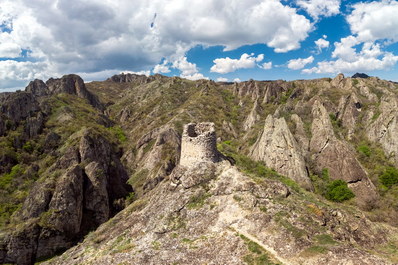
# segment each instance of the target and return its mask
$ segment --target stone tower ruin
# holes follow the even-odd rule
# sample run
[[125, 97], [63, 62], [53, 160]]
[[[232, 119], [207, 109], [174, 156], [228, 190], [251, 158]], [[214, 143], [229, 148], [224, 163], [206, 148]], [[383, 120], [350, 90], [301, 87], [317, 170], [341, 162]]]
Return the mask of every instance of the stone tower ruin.
[[181, 146], [181, 150], [180, 165], [182, 166], [189, 167], [195, 164], [202, 162], [219, 162], [219, 156], [216, 145], [216, 136], [215, 127], [214, 123], [208, 122], [198, 123], [198, 124], [193, 123], [185, 124], [183, 132]]

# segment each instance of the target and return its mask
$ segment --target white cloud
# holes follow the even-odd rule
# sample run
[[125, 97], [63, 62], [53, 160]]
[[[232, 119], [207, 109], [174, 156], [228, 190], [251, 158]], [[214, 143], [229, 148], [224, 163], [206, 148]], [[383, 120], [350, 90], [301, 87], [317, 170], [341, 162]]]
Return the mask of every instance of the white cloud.
[[177, 69], [181, 71], [180, 77], [185, 78], [190, 80], [209, 79], [206, 77], [202, 75], [204, 74], [199, 73], [199, 71], [196, 65], [196, 64], [187, 61], [187, 57], [180, 57], [180, 58], [173, 62], [172, 67]]
[[[304, 69], [303, 73], [337, 73], [341, 72], [346, 73], [363, 72], [377, 70], [383, 70], [392, 68], [398, 61], [398, 57], [390, 52], [383, 51], [379, 40], [388, 40], [394, 42], [398, 41], [398, 7], [398, 1], [384, 0], [382, 1], [364, 2], [353, 5], [353, 12], [346, 17], [351, 29], [352, 35], [342, 39], [338, 42], [334, 43], [335, 49], [331, 55], [335, 60], [319, 62], [316, 67], [309, 69]], [[385, 46], [389, 42], [384, 42]]]
[[4, 60], [0, 62], [0, 77], [2, 88], [10, 88], [14, 86], [17, 87], [23, 86], [26, 82], [26, 80], [41, 79], [46, 79], [52, 76], [56, 77], [58, 74], [54, 72], [51, 72], [51, 68], [47, 62], [19, 62], [12, 60]]
[[363, 44], [362, 48], [359, 52], [352, 46], [358, 45], [357, 38], [350, 36], [342, 39], [341, 42], [335, 43], [335, 50], [332, 56], [338, 59], [331, 61], [327, 61], [319, 62], [315, 68], [305, 69], [301, 72], [306, 73], [346, 73], [363, 72], [377, 70], [384, 70], [393, 67], [398, 61], [398, 57], [389, 52], [384, 52], [380, 49], [380, 45], [369, 42]]
[[297, 5], [304, 9], [308, 14], [316, 20], [318, 20], [319, 17], [323, 16], [327, 17], [339, 14], [340, 4], [341, 0], [298, 0]]
[[192, 75], [198, 72], [198, 70], [196, 64], [188, 62], [187, 59], [187, 57], [182, 57], [180, 58], [174, 62], [173, 63], [173, 68], [175, 68], [181, 71], [182, 72], [181, 75], [185, 76]]
[[334, 43], [335, 47], [335, 49], [332, 54], [333, 59], [334, 58], [340, 58], [346, 61], [355, 61], [356, 59], [357, 54], [356, 53], [356, 49], [353, 47], [360, 44], [356, 37], [352, 36], [349, 36], [345, 38], [342, 38], [340, 42], [336, 42]]
[[373, 41], [383, 39], [389, 39], [394, 41], [398, 41], [398, 2], [393, 0], [385, 0], [381, 1], [375, 1], [366, 3], [358, 3], [353, 6], [354, 9], [351, 14], [347, 16], [347, 21], [353, 34], [356, 34], [359, 41], [364, 42]]
[[323, 49], [328, 48], [330, 44], [330, 42], [326, 40], [326, 36], [324, 34], [323, 38], [321, 38], [319, 39], [314, 42], [316, 44], [319, 54], [322, 50]]
[[[300, 48], [300, 42], [307, 38], [309, 32], [313, 29], [311, 23], [305, 16], [297, 14], [297, 10], [287, 5], [282, 4], [281, 0], [210, 0], [206, 1], [196, 0], [189, 1], [173, 0], [135, 0], [133, 5], [129, 0], [104, 1], [100, 0], [79, 1], [75, 0], [60, 0], [56, 1], [46, 0], [37, 1], [25, 0], [1, 0], [0, 17], [11, 32], [0, 32], [1, 43], [10, 43], [24, 49], [30, 49], [32, 61], [39, 59], [51, 62], [52, 71], [62, 73], [78, 72], [93, 73], [116, 69], [146, 70], [152, 68], [164, 58], [173, 61], [184, 55], [188, 50], [196, 45], [212, 46], [221, 45], [230, 50], [245, 45], [264, 43], [278, 52], [285, 52]], [[156, 12], [157, 16], [154, 27], [150, 26]], [[15, 55], [15, 48], [11, 54]]]
[[236, 78], [233, 80], [233, 82], [237, 82], [238, 83], [242, 81], [238, 78]]
[[260, 66], [263, 70], [264, 69], [267, 70], [272, 68], [272, 62], [266, 62], [264, 63]]
[[187, 75], [179, 75], [183, 78], [185, 78], [191, 80], [197, 80], [204, 79], [208, 80], [209, 78], [204, 76], [203, 74], [199, 73], [193, 73], [195, 74]]
[[139, 71], [122, 71], [119, 73], [124, 74], [122, 73], [126, 74], [130, 73], [131, 74], [141, 75], [150, 76], [151, 71], [147, 70], [143, 70]]
[[154, 68], [152, 72], [155, 74], [160, 73], [168, 73], [172, 71], [169, 68], [168, 64], [169, 64], [167, 60], [163, 60], [165, 61], [161, 64], [157, 64]]
[[312, 56], [311, 56], [307, 58], [303, 58], [293, 59], [288, 61], [288, 68], [291, 69], [296, 70], [301, 69], [305, 67], [305, 65], [312, 63], [314, 61], [314, 57]]
[[21, 53], [21, 48], [18, 44], [14, 43], [2, 43], [0, 40], [0, 58], [16, 58], [20, 57]]
[[223, 77], [219, 77], [219, 79], [218, 77], [216, 81], [221, 82], [228, 82], [228, 79]]
[[256, 63], [260, 62], [264, 59], [264, 55], [262, 54], [261, 54], [256, 57], [254, 57], [254, 53], [250, 54], [245, 53], [241, 55], [240, 59], [232, 59], [228, 57], [224, 58], [218, 58], [214, 60], [213, 59], [214, 64], [209, 71], [223, 74], [233, 72], [239, 69], [255, 68], [256, 64]]
[[353, 62], [343, 61], [345, 60], [340, 59], [333, 61], [329, 61], [319, 62], [317, 66], [310, 69], [304, 69], [302, 73], [319, 73], [317, 74], [326, 73], [334, 73], [334, 74], [342, 72], [342, 73], [346, 73], [363, 72], [377, 70], [384, 70], [390, 68], [396, 64], [398, 60], [398, 56], [394, 56], [392, 53], [387, 53], [380, 59], [372, 57], [368, 58], [364, 57], [361, 57], [357, 60]]

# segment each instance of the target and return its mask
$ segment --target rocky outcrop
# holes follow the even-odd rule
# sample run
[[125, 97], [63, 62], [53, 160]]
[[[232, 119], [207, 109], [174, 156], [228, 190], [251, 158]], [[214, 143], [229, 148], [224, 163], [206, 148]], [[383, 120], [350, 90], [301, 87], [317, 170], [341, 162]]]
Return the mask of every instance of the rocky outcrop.
[[312, 157], [319, 172], [324, 168], [328, 168], [331, 179], [341, 179], [350, 184], [357, 183], [353, 186], [353, 190], [357, 197], [358, 203], [364, 206], [367, 205], [374, 205], [374, 204], [378, 197], [375, 187], [368, 178], [367, 173], [356, 158], [355, 151], [344, 142], [336, 138], [327, 110], [317, 99], [314, 103], [312, 111], [313, 120], [312, 127], [312, 137], [310, 143], [310, 149]]
[[251, 149], [251, 157], [258, 161], [264, 161], [267, 166], [274, 169], [279, 173], [288, 177], [294, 180], [306, 189], [310, 190], [313, 188], [307, 172], [304, 159], [300, 151], [300, 147], [299, 146], [289, 129], [284, 118], [275, 118], [269, 114], [265, 122], [264, 129], [256, 142]]
[[119, 83], [134, 83], [143, 84], [151, 82], [155, 80], [164, 79], [168, 78], [168, 77], [158, 74], [152, 75], [150, 76], [133, 74], [131, 73], [120, 73], [122, 74], [115, 75], [107, 79], [106, 81], [114, 82]]
[[43, 96], [47, 96], [50, 92], [47, 86], [42, 80], [36, 79], [35, 80], [30, 82], [26, 88], [25, 91], [30, 93], [35, 96], [39, 97]]
[[[129, 178], [117, 155], [114, 148], [105, 138], [88, 130], [83, 132], [78, 146], [71, 146], [59, 160], [55, 162], [51, 169], [54, 173], [63, 172], [59, 178], [47, 178], [36, 183], [19, 212], [15, 218], [19, 218], [32, 225], [28, 226], [24, 225], [17, 231], [8, 235], [4, 241], [6, 252], [4, 259], [0, 262], [16, 262], [20, 264], [31, 264], [34, 260], [53, 255], [70, 247], [74, 244], [84, 235], [106, 221], [120, 209], [115, 202], [129, 194], [133, 190], [126, 183]], [[22, 233], [25, 238], [23, 242], [18, 241]], [[35, 227], [35, 233], [31, 232], [31, 227]]]
[[351, 90], [353, 85], [352, 84], [352, 79], [350, 78], [346, 78], [345, 79], [344, 74], [339, 73], [336, 77], [332, 79], [331, 84], [333, 86], [336, 88], [342, 89], [345, 90]]
[[361, 113], [363, 104], [360, 101], [355, 93], [352, 93], [352, 94], [346, 97], [342, 96], [339, 103], [337, 115], [335, 115], [336, 119], [341, 120], [344, 127], [347, 128], [347, 138], [348, 140], [352, 139], [353, 136], [357, 127], [359, 114]]
[[[387, 95], [381, 99], [379, 108], [374, 113], [373, 117], [377, 117], [375, 121], [374, 119], [369, 120], [368, 129], [367, 127], [366, 133], [369, 139], [375, 142], [380, 143], [384, 151], [388, 158], [392, 160], [397, 167], [398, 165], [398, 115], [396, 111], [398, 108], [398, 102], [397, 98], [392, 95]], [[375, 115], [379, 115], [378, 117]]]
[[50, 93], [53, 94], [65, 93], [75, 95], [79, 96], [78, 97], [86, 99], [91, 105], [99, 109], [104, 109], [98, 98], [87, 90], [83, 80], [80, 76], [71, 74], [72, 75], [66, 75], [59, 79], [55, 79], [51, 78], [46, 82], [46, 86], [47, 86]]
[[255, 100], [253, 107], [247, 118], [245, 120], [243, 125], [243, 129], [246, 131], [247, 131], [253, 127], [256, 122], [260, 120], [260, 115], [258, 114], [259, 108], [258, 102], [259, 101]]
[[310, 141], [306, 134], [304, 127], [304, 124], [301, 118], [296, 114], [292, 114], [291, 117], [292, 122], [295, 124], [294, 138], [295, 138], [301, 149], [301, 152], [305, 157], [309, 150], [309, 145]]
[[18, 123], [23, 120], [24, 120], [39, 111], [40, 109], [39, 103], [36, 100], [31, 93], [25, 92], [17, 92], [13, 93], [6, 94], [0, 106], [0, 113], [1, 113], [11, 120], [12, 123]]

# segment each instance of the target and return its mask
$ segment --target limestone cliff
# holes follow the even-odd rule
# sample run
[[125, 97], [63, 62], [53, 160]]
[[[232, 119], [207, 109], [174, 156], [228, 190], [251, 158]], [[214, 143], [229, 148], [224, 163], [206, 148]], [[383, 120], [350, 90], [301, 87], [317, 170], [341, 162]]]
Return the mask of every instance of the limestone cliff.
[[293, 179], [308, 190], [312, 190], [312, 185], [307, 172], [304, 159], [298, 144], [289, 129], [284, 118], [274, 118], [270, 114], [266, 120], [264, 125], [264, 129], [256, 142], [253, 146], [251, 152], [251, 156], [256, 160], [264, 161], [267, 166], [275, 170], [279, 173]]

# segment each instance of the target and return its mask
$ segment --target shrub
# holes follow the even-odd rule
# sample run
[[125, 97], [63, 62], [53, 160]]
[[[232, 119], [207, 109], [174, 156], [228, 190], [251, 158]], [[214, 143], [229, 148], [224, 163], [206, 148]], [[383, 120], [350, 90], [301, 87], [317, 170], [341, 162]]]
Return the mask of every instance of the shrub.
[[22, 148], [24, 148], [22, 149], [29, 153], [31, 153], [33, 150], [34, 149], [32, 143], [29, 141], [27, 141], [23, 146]]
[[398, 169], [397, 169], [394, 167], [387, 167], [384, 173], [379, 176], [379, 180], [381, 184], [388, 188], [392, 187], [393, 185], [398, 184]]
[[123, 143], [123, 142], [127, 141], [127, 138], [122, 128], [118, 126], [114, 126], [116, 127], [109, 127], [108, 130], [116, 136], [119, 141]]
[[360, 144], [357, 149], [358, 152], [366, 156], [366, 157], [370, 157], [372, 153], [370, 147], [368, 145], [364, 144]]
[[341, 180], [335, 180], [328, 184], [327, 189], [325, 196], [327, 199], [332, 201], [339, 202], [345, 201], [355, 197], [354, 193], [349, 189], [347, 184], [345, 181]]

